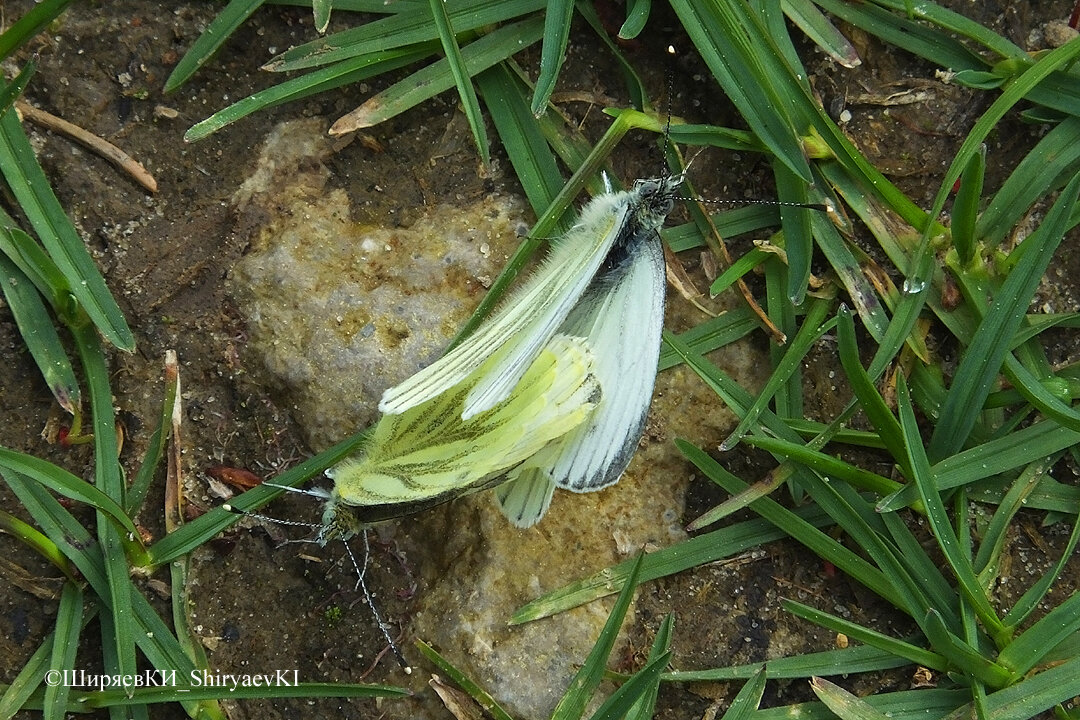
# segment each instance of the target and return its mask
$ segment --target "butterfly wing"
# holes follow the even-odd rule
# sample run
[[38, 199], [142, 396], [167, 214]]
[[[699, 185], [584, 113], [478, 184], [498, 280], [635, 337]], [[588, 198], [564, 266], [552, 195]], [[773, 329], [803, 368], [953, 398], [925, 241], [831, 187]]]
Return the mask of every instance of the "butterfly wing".
[[553, 439], [568, 433], [588, 417], [599, 397], [599, 385], [593, 373], [594, 357], [584, 340], [559, 335], [542, 350], [501, 405], [463, 421], [460, 413], [473, 384], [471, 378], [447, 391], [398, 415], [382, 416], [363, 455], [338, 464], [327, 473], [335, 482], [331, 500], [360, 508], [357, 513], [362, 520], [371, 521], [412, 513], [496, 483], [511, 469], [539, 451]]
[[595, 491], [617, 482], [633, 455], [644, 429], [654, 386], [662, 334], [665, 284], [664, 259], [659, 237], [655, 232], [632, 251], [621, 266], [599, 276], [569, 316], [561, 329], [565, 333], [584, 336], [596, 355], [594, 371], [603, 389], [603, 396], [588, 420], [554, 443], [558, 450], [550, 467], [550, 477], [557, 486], [577, 492]]
[[555, 487], [547, 468], [531, 466], [512, 470], [508, 480], [495, 488], [496, 499], [503, 514], [515, 527], [524, 528], [531, 527], [543, 517], [550, 505]]
[[449, 390], [486, 365], [491, 370], [477, 378], [461, 407], [463, 420], [492, 408], [507, 397], [577, 302], [606, 257], [620, 230], [627, 222], [627, 193], [610, 193], [598, 197], [586, 206], [577, 225], [559, 241], [541, 267], [519, 291], [513, 294], [487, 322], [471, 336], [440, 359], [384, 393], [378, 409], [385, 414], [400, 414]]

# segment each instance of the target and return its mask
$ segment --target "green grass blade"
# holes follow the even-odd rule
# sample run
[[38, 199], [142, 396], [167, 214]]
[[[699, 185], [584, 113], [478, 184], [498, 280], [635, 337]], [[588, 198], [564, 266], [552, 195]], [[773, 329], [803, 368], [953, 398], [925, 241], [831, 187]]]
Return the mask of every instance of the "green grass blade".
[[549, 0], [544, 15], [543, 43], [541, 53], [540, 68], [535, 87], [531, 107], [533, 114], [537, 116], [543, 114], [555, 85], [565, 58], [574, 7], [574, 0]]
[[948, 664], [945, 658], [940, 654], [905, 641], [897, 639], [863, 626], [790, 599], [783, 599], [782, 604], [785, 609], [798, 617], [833, 631], [844, 634], [863, 644], [902, 659], [906, 663], [912, 663], [940, 671], [948, 670]]
[[333, 6], [333, 0], [312, 0], [311, 4], [313, 12], [314, 27], [319, 34], [323, 34], [328, 27]]
[[721, 720], [749, 720], [758, 708], [762, 699], [767, 679], [765, 666], [761, 666], [759, 670], [744, 684], [723, 716]]
[[1080, 174], [1076, 174], [1056, 201], [1041, 225], [1014, 251], [1020, 258], [995, 296], [990, 308], [977, 329], [955, 374], [927, 451], [929, 457], [939, 460], [956, 453], [962, 448], [977, 420], [977, 414], [972, 409], [982, 407], [991, 390], [1009, 347], [1009, 342], [1021, 324], [1036, 289], [1062, 239], [1080, 190]]
[[[331, 129], [331, 134], [338, 134], [372, 126], [391, 118], [453, 87], [455, 80], [448, 60], [444, 58], [421, 69], [369, 99], [357, 109], [335, 122]], [[460, 53], [466, 71], [470, 77], [491, 67], [541, 39], [544, 28], [539, 18], [531, 18], [501, 27], [467, 45]]]
[[928, 613], [922, 626], [932, 647], [948, 659], [951, 664], [965, 675], [995, 688], [1003, 687], [1014, 681], [1015, 677], [1008, 669], [989, 659], [976, 648], [971, 646], [949, 630], [938, 612], [932, 609]]
[[217, 112], [189, 128], [184, 137], [185, 142], [195, 142], [257, 111], [303, 98], [406, 66], [437, 52], [438, 43], [430, 42], [401, 49], [385, 50], [361, 55], [284, 82], [253, 94]]
[[[986, 696], [987, 720], [1027, 720], [1043, 712], [1080, 694], [1080, 658], [1074, 658], [1065, 662], [1035, 674], [1011, 686]], [[971, 716], [971, 709], [964, 706], [948, 717], [952, 720]]]
[[73, 415], [78, 412], [81, 401], [81, 392], [68, 356], [39, 293], [28, 278], [7, 257], [0, 255], [0, 288], [27, 347], [46, 383], [57, 402], [64, 410]]
[[84, 244], [61, 207], [35, 157], [28, 140], [16, 116], [6, 112], [0, 119], [0, 170], [20, 206], [55, 263], [67, 280], [72, 293], [101, 332], [116, 347], [129, 351], [134, 348], [134, 338], [121, 312]]
[[1033, 204], [1065, 184], [1080, 158], [1080, 118], [1069, 116], [1053, 127], [1020, 162], [994, 195], [978, 220], [976, 235], [991, 245], [998, 245]]
[[15, 50], [34, 37], [56, 19], [66, 8], [72, 0], [44, 0], [36, 3], [22, 16], [7, 28], [0, 36], [0, 60], [6, 59]]
[[651, 692], [655, 692], [659, 685], [659, 677], [671, 659], [671, 652], [668, 651], [651, 660], [613, 693], [609, 696], [590, 718], [590, 720], [623, 720], [639, 702], [646, 699]]
[[[63, 586], [53, 634], [53, 645], [49, 665], [50, 670], [64, 672], [74, 671], [79, 636], [83, 625], [83, 594], [79, 585], [69, 580]], [[44, 720], [63, 720], [72, 685], [64, 682], [47, 684], [44, 693]]]
[[913, 473], [912, 481], [916, 486], [935, 538], [964, 595], [987, 630], [999, 640], [1004, 627], [977, 579], [969, 556], [964, 553], [949, 519], [934, 479], [922, 442], [906, 383], [900, 375], [897, 386], [897, 401], [900, 417], [900, 425], [906, 441], [908, 460]]
[[[740, 306], [708, 320], [676, 336], [677, 340], [685, 345], [691, 352], [702, 355], [741, 339], [760, 327], [760, 322], [746, 306]], [[681, 359], [671, 346], [666, 344], [662, 347], [659, 364], [659, 370], [665, 370], [681, 363]]]
[[23, 67], [14, 79], [7, 83], [0, 80], [0, 114], [7, 112], [13, 105], [15, 101], [22, 93], [37, 68], [35, 61], [31, 58]]
[[471, 74], [467, 69], [449, 17], [444, 0], [429, 0], [434, 22], [438, 32], [448, 66], [454, 81], [482, 161], [485, 167], [490, 164], [490, 149], [482, 115], [476, 93], [471, 81]]
[[169, 361], [175, 362], [175, 354], [170, 355], [170, 350], [166, 353], [165, 370], [165, 392], [158, 424], [148, 443], [145, 457], [128, 489], [125, 499], [125, 510], [132, 517], [136, 516], [144, 501], [157, 468], [164, 453], [166, 443], [171, 432], [172, 422], [179, 384], [176, 366]]
[[[624, 619], [632, 600], [640, 577], [645, 554], [641, 553], [635, 558], [617, 599], [594, 646], [580, 669], [576, 674], [551, 716], [551, 720], [577, 720], [582, 717], [586, 706], [603, 678], [606, 665]], [[657, 674], [665, 665], [669, 656], [665, 655], [662, 664], [654, 670]]]
[[[860, 645], [841, 649], [807, 653], [793, 656], [770, 659], [768, 663], [768, 677], [774, 679], [807, 678], [814, 676], [843, 675], [895, 668], [910, 664], [908, 660], [886, 651], [866, 645]], [[660, 679], [673, 682], [724, 681], [739, 679], [748, 679], [761, 669], [761, 662], [721, 668], [692, 671], [675, 671], [666, 674]]]
[[[659, 691], [661, 676], [658, 672], [652, 679], [647, 690], [637, 701], [625, 716], [626, 720], [652, 720]], [[674, 613], [667, 613], [657, 630], [646, 662], [653, 662], [666, 655], [670, 658], [670, 651], [674, 627]]]
[[882, 495], [887, 495], [902, 488], [903, 484], [846, 462], [820, 451], [816, 451], [804, 445], [762, 435], [743, 438], [746, 444], [803, 464], [824, 476], [845, 481], [862, 490], [867, 490]]
[[874, 707], [869, 703], [829, 681], [819, 678], [812, 678], [810, 685], [816, 696], [838, 717], [842, 720], [889, 720], [893, 714], [883, 712]]
[[[438, 32], [433, 23], [429, 8], [421, 3], [414, 3], [410, 8], [399, 13], [292, 48], [271, 60], [263, 68], [277, 72], [295, 71], [338, 62], [361, 55], [401, 48], [438, 39]], [[543, 0], [457, 0], [447, 7], [452, 26], [460, 33], [495, 25], [541, 10], [546, 6]]]
[[843, 67], [853, 68], [862, 63], [854, 46], [818, 8], [809, 0], [781, 0], [781, 6], [785, 15], [817, 46]]
[[[534, 211], [538, 215], [552, 203], [565, 181], [559, 170], [555, 157], [529, 107], [524, 87], [503, 63], [476, 75], [477, 84], [507, 155]], [[564, 223], [559, 232], [569, 230], [569, 223]]]
[[960, 185], [954, 200], [952, 214], [951, 237], [961, 265], [966, 266], [972, 261], [975, 255], [976, 226], [985, 173], [986, 153], [986, 146], [982, 145], [977, 153], [973, 155], [969, 163], [964, 169], [960, 178]]
[[229, 0], [228, 4], [220, 11], [179, 61], [165, 83], [164, 92], [168, 93], [177, 89], [193, 75], [208, 60], [248, 17], [263, 4], [264, 0]]
[[432, 647], [423, 641], [418, 639], [415, 644], [419, 651], [454, 683], [460, 687], [482, 707], [495, 720], [513, 720], [511, 716], [503, 709], [493, 697], [474, 682], [463, 672], [443, 657]]
[[635, 39], [645, 27], [651, 11], [651, 0], [628, 0], [626, 10], [626, 19], [618, 32], [618, 37], [623, 40]]

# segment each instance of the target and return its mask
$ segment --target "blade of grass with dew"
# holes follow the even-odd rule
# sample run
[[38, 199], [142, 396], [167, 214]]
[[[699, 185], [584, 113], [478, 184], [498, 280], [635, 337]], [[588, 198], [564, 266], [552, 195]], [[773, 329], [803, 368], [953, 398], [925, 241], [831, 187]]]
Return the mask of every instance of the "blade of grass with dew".
[[17, 201], [50, 255], [67, 280], [72, 293], [104, 336], [117, 348], [129, 351], [134, 349], [134, 338], [125, 320], [88, 251], [61, 207], [35, 157], [28, 140], [16, 116], [6, 112], [0, 119], [0, 169]]
[[448, 67], [452, 76], [460, 98], [482, 162], [485, 167], [490, 164], [490, 148], [476, 92], [471, 81], [471, 74], [465, 64], [444, 0], [430, 0], [429, 4]]
[[771, 74], [763, 63], [771, 58], [772, 42], [746, 8], [734, 5], [710, 4], [693, 0], [677, 0], [671, 4], [702, 58], [748, 123], [779, 160], [789, 167], [794, 175], [808, 182], [812, 179], [809, 166], [794, 132], [787, 111], [794, 101], [792, 96], [784, 97], [787, 86], [785, 80]]
[[[724, 238], [730, 238], [779, 224], [779, 214], [774, 206], [760, 205], [753, 205], [733, 210], [720, 212], [710, 216], [710, 220]], [[703, 246], [704, 242], [697, 226], [692, 223], [662, 229], [661, 234], [668, 246], [676, 253]]]
[[782, 227], [788, 267], [788, 278], [785, 292], [790, 303], [794, 305], [802, 305], [811, 273], [811, 264], [814, 242], [813, 243], [811, 216], [815, 212], [800, 206], [809, 205], [810, 197], [806, 181], [790, 172], [786, 165], [774, 161], [773, 168]]
[[907, 641], [897, 639], [850, 621], [790, 599], [781, 600], [784, 609], [802, 619], [838, 633], [841, 633], [865, 645], [901, 659], [905, 664], [912, 663], [943, 672], [950, 668], [945, 657], [931, 650], [925, 649]]
[[854, 46], [818, 8], [809, 0], [781, 0], [781, 7], [784, 13], [815, 45], [826, 53], [836, 62], [846, 68], [854, 68], [862, 63]]
[[[126, 541], [104, 511], [97, 509], [96, 514], [97, 539], [101, 549], [108, 588], [105, 602], [108, 608], [109, 623], [101, 622], [103, 652], [106, 673], [130, 677], [138, 671], [132, 604], [132, 595], [138, 592], [133, 586], [128, 565], [128, 553], [139, 535], [126, 532]], [[123, 506], [126, 488], [118, 460], [119, 452], [114, 409], [107, 362], [98, 334], [92, 326], [71, 327], [72, 336], [86, 377], [91, 414], [94, 450], [94, 474], [97, 487], [117, 505]], [[135, 556], [136, 563], [144, 558]]]
[[79, 412], [81, 392], [68, 356], [40, 294], [27, 277], [7, 257], [0, 255], [0, 288], [25, 344], [56, 401], [64, 410], [73, 415]]
[[50, 304], [55, 314], [66, 324], [77, 324], [84, 321], [78, 303], [71, 294], [68, 280], [41, 246], [31, 237], [17, 226], [12, 218], [0, 208], [0, 249], [27, 277]]
[[333, 0], [312, 0], [311, 4], [313, 12], [313, 19], [315, 30], [320, 34], [324, 34], [328, 27], [333, 7]]
[[137, 533], [135, 526], [119, 504], [103, 493], [100, 489], [67, 471], [45, 460], [4, 448], [0, 448], [0, 466], [21, 474], [46, 487], [62, 495], [95, 508], [107, 514], [111, 523], [115, 523], [128, 533]]
[[960, 451], [977, 419], [971, 408], [981, 408], [1008, 352], [1008, 342], [1020, 326], [1036, 289], [1064, 235], [1067, 222], [1080, 193], [1080, 172], [1072, 179], [1047, 214], [1042, 224], [1013, 253], [1020, 253], [1020, 259], [996, 294], [990, 308], [977, 329], [953, 377], [953, 381], [927, 449], [929, 457], [939, 460]]
[[767, 679], [766, 668], [763, 664], [758, 671], [752, 676], [748, 680], [739, 691], [724, 714], [722, 720], [749, 720], [758, 708], [762, 699]]
[[189, 128], [184, 135], [185, 142], [195, 142], [257, 111], [333, 89], [407, 66], [437, 52], [438, 42], [429, 41], [404, 48], [380, 51], [361, 55], [286, 81], [248, 96], [224, 108]]
[[639, 701], [647, 698], [650, 692], [658, 687], [660, 675], [669, 662], [672, 653], [668, 651], [655, 658], [648, 661], [645, 666], [635, 673], [602, 703], [600, 707], [590, 716], [590, 720], [624, 720]]
[[230, 0], [227, 4], [213, 19], [180, 60], [166, 81], [163, 89], [166, 94], [177, 89], [208, 61], [221, 46], [236, 30], [249, 17], [263, 4], [264, 0]]
[[[884, 713], [893, 720], [917, 720], [929, 717], [939, 718], [954, 710], [970, 698], [970, 693], [965, 690], [941, 689], [920, 689], [886, 693], [868, 696], [864, 699], [868, 704]], [[758, 711], [754, 716], [754, 720], [783, 720], [796, 713], [800, 720], [836, 720], [837, 716], [821, 702], [804, 702], [793, 705], [776, 707]]]
[[[846, 675], [890, 669], [910, 664], [908, 660], [871, 646], [859, 645], [842, 649], [814, 652], [770, 659], [768, 663], [768, 675], [770, 679], [808, 678], [817, 675]], [[762, 667], [760, 662], [720, 668], [691, 671], [672, 671], [660, 677], [663, 682], [711, 682], [750, 678]]]
[[889, 720], [891, 715], [878, 710], [864, 700], [833, 683], [823, 679], [814, 677], [809, 684], [813, 692], [835, 715], [843, 720]]
[[[740, 306], [699, 324], [675, 337], [694, 353], [702, 355], [732, 343], [748, 335], [760, 327], [760, 323], [748, 307]], [[682, 360], [670, 346], [664, 345], [661, 351], [659, 363], [659, 372], [680, 364]]]
[[[603, 678], [605, 667], [633, 598], [641, 574], [645, 553], [640, 553], [633, 561], [626, 579], [601, 632], [588, 656], [574, 677], [552, 714], [551, 720], [576, 720], [582, 717], [586, 706], [592, 697]], [[668, 657], [664, 657], [664, 666]]]
[[871, 337], [878, 341], [884, 336], [889, 320], [881, 302], [850, 248], [827, 216], [819, 213], [812, 216], [813, 233], [818, 246], [847, 292], [855, 309]]
[[[987, 720], [1027, 720], [1080, 694], [1080, 656], [1069, 660], [1032, 675], [1015, 684], [988, 695], [986, 699]], [[947, 716], [948, 720], [960, 720], [971, 715], [971, 707], [964, 706]]]
[[622, 40], [626, 40], [635, 39], [645, 27], [651, 11], [651, 0], [628, 0], [626, 8], [626, 19], [618, 31], [618, 37]]
[[[449, 60], [443, 58], [417, 71], [367, 100], [359, 107], [336, 121], [331, 127], [330, 134], [342, 134], [369, 127], [387, 120], [455, 86], [455, 79]], [[530, 18], [500, 28], [472, 42], [460, 51], [465, 70], [470, 77], [489, 68], [541, 39], [544, 26], [539, 18]]]
[[985, 143], [972, 158], [961, 174], [959, 188], [953, 203], [951, 233], [952, 244], [957, 253], [961, 266], [968, 266], [975, 257], [976, 229], [986, 167], [986, 148]]
[[[535, 213], [539, 214], [550, 205], [565, 182], [553, 154], [528, 106], [524, 87], [503, 63], [476, 75], [477, 84], [507, 155]], [[571, 222], [561, 221], [556, 229], [560, 233], [569, 230]]]
[[1004, 58], [1011, 57], [1026, 57], [1027, 53], [1021, 48], [1011, 42], [1005, 37], [981, 25], [977, 21], [934, 3], [912, 3], [908, 0], [875, 0], [876, 5], [902, 12], [916, 19], [924, 20], [935, 25], [952, 34], [969, 39]]
[[433, 647], [418, 638], [415, 643], [417, 649], [455, 684], [461, 688], [481, 706], [495, 720], [513, 720], [511, 716], [502, 708], [494, 698], [469, 678], [466, 674], [440, 655]]
[[737, 281], [752, 271], [758, 268], [769, 258], [770, 254], [758, 248], [752, 248], [742, 255], [716, 278], [709, 287], [710, 296], [715, 297], [734, 285]]
[[[644, 582], [733, 556], [754, 547], [786, 537], [785, 533], [767, 521], [755, 519], [734, 524], [690, 539], [647, 555], [642, 570], [640, 582]], [[617, 592], [621, 589], [629, 571], [631, 561], [625, 561], [551, 592], [524, 605], [513, 614], [509, 624], [521, 624], [550, 616]], [[795, 516], [814, 527], [823, 527], [834, 522], [816, 506], [795, 511]]]
[[[1025, 401], [1029, 403], [1045, 417], [1050, 418], [1067, 428], [1080, 431], [1080, 414], [1069, 404], [1053, 392], [1052, 388], [1058, 385], [1056, 377], [1051, 374], [1041, 379], [1033, 374], [1012, 354], [1006, 354], [1003, 365], [1003, 372], [1007, 380]], [[1066, 398], [1069, 389], [1065, 386]]]
[[842, 480], [861, 490], [867, 490], [884, 496], [903, 488], [902, 484], [822, 452], [813, 450], [804, 445], [762, 435], [751, 435], [742, 439], [745, 444], [794, 461], [811, 468], [821, 475]]
[[549, 0], [544, 15], [543, 43], [542, 47], [539, 72], [531, 105], [531, 109], [534, 115], [539, 116], [544, 112], [559, 75], [565, 58], [574, 7], [574, 0]]
[[[652, 679], [647, 690], [637, 701], [625, 716], [625, 720], [653, 720], [656, 702], [658, 697], [661, 676], [658, 672]], [[670, 658], [670, 651], [674, 627], [674, 613], [668, 612], [657, 629], [646, 662], [653, 662], [666, 655]]]
[[[272, 59], [263, 68], [274, 72], [285, 72], [308, 69], [341, 61], [360, 55], [438, 40], [438, 32], [432, 20], [429, 6], [417, 2], [408, 10], [292, 48]], [[460, 0], [447, 7], [451, 23], [458, 33], [482, 29], [487, 26], [494, 26], [541, 10], [546, 6], [542, 0]]]
[[7, 28], [0, 36], [0, 60], [6, 59], [18, 48], [37, 35], [62, 14], [72, 0], [42, 0], [42, 2], [36, 3], [24, 14]]
[[17, 99], [23, 92], [30, 79], [36, 70], [36, 62], [32, 59], [25, 63], [16, 76], [10, 82], [5, 83], [0, 79], [0, 114], [6, 113], [14, 104]]
[[926, 451], [923, 447], [906, 383], [900, 375], [897, 382], [897, 400], [901, 430], [906, 440], [907, 456], [913, 475], [910, 479], [917, 488], [935, 538], [966, 599], [972, 606], [982, 624], [1000, 646], [1004, 639], [1005, 628], [977, 580], [970, 557], [964, 554], [959, 546], [956, 534], [950, 522], [934, 479]]
[[[49, 671], [64, 673], [74, 672], [79, 639], [83, 625], [83, 595], [80, 585], [69, 580], [63, 585], [53, 633], [53, 645], [49, 662]], [[72, 684], [64, 682], [46, 683], [44, 694], [44, 720], [63, 720]]]

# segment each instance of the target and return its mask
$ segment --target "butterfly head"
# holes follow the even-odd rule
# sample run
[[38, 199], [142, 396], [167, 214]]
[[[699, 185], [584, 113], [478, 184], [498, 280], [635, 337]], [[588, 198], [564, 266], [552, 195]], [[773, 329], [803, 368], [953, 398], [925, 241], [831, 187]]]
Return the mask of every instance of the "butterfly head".
[[326, 502], [321, 525], [315, 540], [321, 547], [332, 541], [337, 540], [347, 541], [362, 531], [363, 526], [353, 511], [343, 502], [335, 489], [330, 495]]
[[684, 174], [648, 179], [640, 179], [636, 181], [632, 192], [637, 198], [637, 213], [641, 224], [652, 229], [657, 229], [663, 225], [664, 221], [673, 208], [674, 202], [678, 197], [678, 191], [684, 180]]

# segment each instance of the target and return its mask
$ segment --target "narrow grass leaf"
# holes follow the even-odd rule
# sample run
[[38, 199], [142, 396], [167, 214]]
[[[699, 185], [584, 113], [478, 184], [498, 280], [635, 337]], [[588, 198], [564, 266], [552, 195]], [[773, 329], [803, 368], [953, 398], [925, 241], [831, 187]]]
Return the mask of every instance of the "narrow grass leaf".
[[[455, 86], [455, 78], [448, 59], [444, 58], [419, 70], [372, 97], [359, 107], [336, 121], [331, 127], [330, 134], [343, 134], [375, 125], [393, 117]], [[504, 60], [541, 39], [543, 32], [543, 21], [534, 17], [502, 27], [474, 41], [461, 50], [461, 57], [465, 73], [472, 76]]]
[[[1003, 371], [1006, 378], [1024, 400], [1029, 403], [1045, 417], [1052, 419], [1064, 427], [1080, 432], [1080, 413], [1054, 392], [1053, 388], [1059, 379], [1050, 374], [1041, 379], [1028, 370], [1012, 353], [1005, 355], [1003, 363]], [[1070, 393], [1065, 385], [1065, 398]]]
[[[987, 720], [1027, 720], [1057, 705], [1080, 695], [1080, 656], [1031, 675], [1017, 683], [986, 696]], [[971, 716], [971, 708], [964, 706], [947, 716], [947, 720], [960, 720]]]
[[455, 684], [459, 686], [496, 720], [513, 720], [511, 716], [502, 708], [494, 698], [468, 677], [466, 673], [460, 670], [436, 651], [433, 647], [422, 640], [417, 639], [415, 643], [417, 649]]
[[490, 165], [490, 149], [485, 126], [476, 93], [471, 81], [471, 75], [466, 67], [454, 30], [447, 12], [445, 0], [430, 0], [431, 11], [448, 66], [454, 81], [482, 161], [485, 166]]
[[814, 693], [826, 706], [842, 720], [888, 720], [893, 716], [877, 709], [868, 703], [837, 685], [824, 679], [815, 677], [811, 681], [810, 685]]
[[[538, 215], [552, 203], [565, 181], [559, 170], [554, 154], [546, 141], [537, 121], [530, 111], [524, 87], [503, 63], [476, 75], [477, 84], [505, 151], [534, 211]], [[570, 229], [570, 223], [563, 221], [557, 229], [561, 233]]]
[[913, 663], [941, 671], [948, 669], [947, 659], [938, 653], [923, 648], [906, 641], [897, 639], [850, 621], [789, 599], [783, 599], [782, 604], [785, 609], [798, 617], [836, 632], [841, 633], [869, 647], [874, 647], [881, 651], [903, 659], [904, 663]]
[[[648, 688], [625, 715], [626, 720], [652, 720], [659, 691], [661, 675], [657, 673], [651, 680]], [[674, 626], [674, 613], [669, 612], [664, 618], [657, 630], [646, 662], [653, 662], [665, 656], [669, 658]]]
[[30, 79], [36, 70], [36, 62], [32, 59], [27, 61], [17, 75], [10, 82], [5, 83], [0, 78], [0, 114], [7, 112], [13, 105], [17, 99], [22, 93]]
[[887, 495], [902, 488], [903, 484], [846, 462], [820, 451], [816, 451], [804, 445], [761, 435], [759, 436], [748, 436], [742, 440], [746, 444], [803, 464], [812, 469], [823, 476], [842, 480], [862, 490], [867, 490], [882, 495]]
[[[62, 590], [53, 633], [53, 645], [49, 663], [50, 670], [64, 673], [74, 671], [79, 636], [83, 625], [83, 595], [80, 585], [69, 580], [65, 582]], [[65, 716], [65, 711], [73, 684], [63, 682], [47, 683], [44, 693], [44, 720], [62, 720]]]
[[81, 392], [68, 356], [40, 294], [29, 279], [6, 257], [0, 254], [0, 288], [25, 344], [58, 404], [72, 416], [79, 412]]
[[982, 407], [991, 389], [1009, 348], [1009, 341], [1022, 323], [1032, 297], [1062, 239], [1080, 190], [1080, 174], [1076, 174], [1054, 204], [1041, 225], [1013, 253], [1020, 253], [1020, 258], [995, 296], [990, 308], [980, 324], [958, 367], [927, 450], [929, 457], [939, 460], [954, 454], [962, 448], [978, 417], [971, 409]]
[[286, 81], [248, 96], [202, 120], [188, 129], [184, 136], [185, 142], [194, 142], [210, 135], [254, 112], [356, 82], [409, 65], [437, 52], [439, 45], [434, 40], [400, 49], [378, 51], [361, 55]]
[[[989, 521], [981, 531], [981, 541], [974, 562], [974, 566], [984, 586], [989, 587], [996, 579], [999, 568], [999, 559], [1010, 535], [1009, 530], [1015, 516], [1026, 503], [1028, 497], [1056, 461], [1060, 458], [1060, 454], [1056, 453], [1048, 457], [1029, 464], [1011, 484]], [[1007, 616], [1003, 622], [1011, 623]]]
[[660, 675], [670, 661], [671, 653], [670, 650], [651, 660], [605, 700], [601, 706], [590, 716], [590, 720], [624, 720], [638, 702], [644, 699], [658, 688]]
[[969, 266], [975, 255], [976, 227], [985, 173], [986, 147], [984, 143], [973, 156], [961, 174], [960, 185], [953, 203], [951, 231], [953, 246], [956, 250], [961, 266]]
[[42, 2], [36, 3], [23, 15], [0, 34], [0, 60], [6, 59], [15, 50], [34, 37], [43, 30], [65, 10], [72, 0], [42, 0]]
[[[327, 36], [289, 49], [266, 64], [264, 69], [276, 72], [289, 72], [335, 63], [362, 55], [388, 50], [402, 49], [415, 44], [438, 40], [438, 32], [431, 18], [430, 8], [425, 3], [411, 3], [405, 10], [366, 24]], [[452, 26], [460, 33], [495, 25], [541, 10], [546, 6], [543, 0], [458, 0], [447, 7]]]
[[[847, 675], [895, 668], [910, 664], [907, 659], [868, 645], [859, 645], [841, 649], [806, 653], [792, 656], [770, 659], [768, 663], [768, 678], [773, 679], [807, 678], [817, 675]], [[752, 663], [721, 668], [692, 671], [673, 671], [662, 676], [662, 681], [678, 682], [721, 681], [752, 678], [761, 668], [761, 663]]]
[[166, 444], [171, 432], [171, 422], [177, 398], [179, 383], [175, 370], [166, 365], [164, 396], [158, 424], [147, 443], [146, 453], [135, 476], [128, 489], [125, 499], [125, 511], [131, 516], [136, 516], [144, 501], [157, 468], [163, 456]]
[[957, 536], [950, 522], [936, 484], [922, 442], [906, 383], [899, 375], [897, 387], [897, 401], [902, 432], [905, 438], [908, 460], [913, 473], [912, 482], [916, 485], [935, 539], [966, 598], [971, 604], [982, 623], [993, 636], [999, 639], [1004, 627], [977, 579], [969, 556], [965, 554], [959, 545]]
[[[603, 678], [604, 670], [633, 597], [641, 572], [645, 554], [641, 553], [634, 560], [622, 588], [609, 616], [594, 646], [582, 666], [576, 674], [551, 716], [552, 720], [576, 720], [582, 717], [586, 706]], [[666, 664], [668, 655], [664, 655], [664, 663], [654, 670], [658, 673]]]
[[[675, 337], [694, 353], [702, 355], [741, 339], [760, 327], [760, 322], [748, 307], [740, 306], [708, 320]], [[660, 351], [659, 370], [665, 370], [681, 363], [681, 359], [670, 345], [665, 344]]]
[[990, 200], [985, 210], [978, 219], [975, 235], [991, 246], [997, 246], [1019, 221], [1032, 205], [1064, 185], [1080, 158], [1080, 117], [1069, 116], [1049, 130], [1024, 157]]
[[325, 32], [328, 27], [333, 6], [333, 0], [312, 0], [311, 4], [313, 11], [314, 26], [317, 32], [321, 34]]
[[248, 17], [263, 4], [264, 0], [229, 0], [228, 4], [218, 13], [177, 64], [163, 86], [166, 93], [174, 91], [190, 78], [208, 60]]
[[574, 6], [573, 0], [549, 0], [544, 15], [543, 42], [540, 63], [540, 68], [535, 87], [531, 108], [534, 115], [539, 116], [544, 112], [559, 75], [565, 57]]
[[997, 663], [1013, 671], [1016, 677], [1022, 677], [1039, 664], [1048, 653], [1080, 630], [1080, 592], [1075, 592], [1072, 596], [1056, 606], [1006, 646], [998, 655]]
[[765, 666], [761, 666], [759, 670], [747, 681], [739, 691], [722, 717], [722, 720], [748, 720], [753, 717], [759, 706], [763, 695], [767, 679]]
[[623, 40], [628, 40], [636, 38], [644, 28], [650, 15], [651, 7], [651, 0], [628, 0], [626, 10], [626, 19], [618, 32], [618, 37]]

